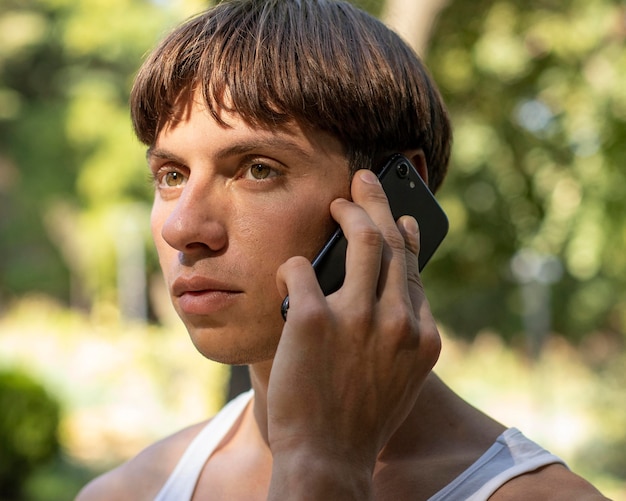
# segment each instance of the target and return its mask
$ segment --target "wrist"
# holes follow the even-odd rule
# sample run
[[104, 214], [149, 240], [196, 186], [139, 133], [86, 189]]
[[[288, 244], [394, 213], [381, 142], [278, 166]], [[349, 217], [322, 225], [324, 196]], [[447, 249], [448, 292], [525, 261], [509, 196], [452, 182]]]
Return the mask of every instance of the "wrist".
[[273, 452], [273, 465], [271, 485], [268, 499], [295, 500], [307, 499], [314, 500], [340, 499], [344, 500], [366, 500], [371, 499], [373, 466], [365, 465], [358, 461], [342, 457], [332, 451], [325, 453], [304, 448], [291, 449]]

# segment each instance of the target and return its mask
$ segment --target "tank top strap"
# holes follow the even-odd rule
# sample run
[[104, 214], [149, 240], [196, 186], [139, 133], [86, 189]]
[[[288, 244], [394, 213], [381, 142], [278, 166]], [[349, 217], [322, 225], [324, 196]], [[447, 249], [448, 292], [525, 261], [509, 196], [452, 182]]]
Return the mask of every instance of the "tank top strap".
[[233, 399], [212, 419], [206, 425], [194, 439], [187, 448], [170, 476], [155, 498], [155, 501], [190, 501], [204, 465], [226, 435], [237, 421], [254, 395], [253, 390], [249, 390]]

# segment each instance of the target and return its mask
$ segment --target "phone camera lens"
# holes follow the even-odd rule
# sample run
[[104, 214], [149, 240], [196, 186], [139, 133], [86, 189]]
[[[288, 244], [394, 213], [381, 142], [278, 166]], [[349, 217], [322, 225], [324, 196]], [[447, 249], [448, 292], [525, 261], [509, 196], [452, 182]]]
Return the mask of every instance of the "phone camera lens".
[[399, 177], [403, 179], [407, 177], [409, 172], [409, 168], [407, 164], [403, 162], [398, 165], [396, 170]]

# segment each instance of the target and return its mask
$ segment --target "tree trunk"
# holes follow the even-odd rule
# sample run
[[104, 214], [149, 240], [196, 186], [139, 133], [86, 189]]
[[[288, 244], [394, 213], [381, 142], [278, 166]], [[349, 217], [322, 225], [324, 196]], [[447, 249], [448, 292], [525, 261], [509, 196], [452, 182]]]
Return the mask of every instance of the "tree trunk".
[[423, 59], [426, 54], [429, 40], [438, 15], [444, 7], [448, 4], [450, 0], [386, 0], [381, 17], [384, 22], [402, 36]]

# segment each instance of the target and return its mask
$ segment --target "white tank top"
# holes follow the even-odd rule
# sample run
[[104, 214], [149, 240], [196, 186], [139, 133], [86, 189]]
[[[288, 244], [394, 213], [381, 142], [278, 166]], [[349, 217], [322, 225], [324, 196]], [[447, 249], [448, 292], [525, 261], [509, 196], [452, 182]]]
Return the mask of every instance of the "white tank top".
[[[515, 428], [510, 428], [504, 432], [488, 450], [474, 463], [453, 481], [427, 501], [485, 501], [502, 485], [513, 478], [547, 465], [564, 462], [527, 438]], [[240, 417], [253, 396], [253, 389], [240, 395], [226, 405], [201, 431], [190, 444], [182, 456], [174, 470], [156, 497], [154, 501], [190, 501], [204, 465], [225, 436]]]

